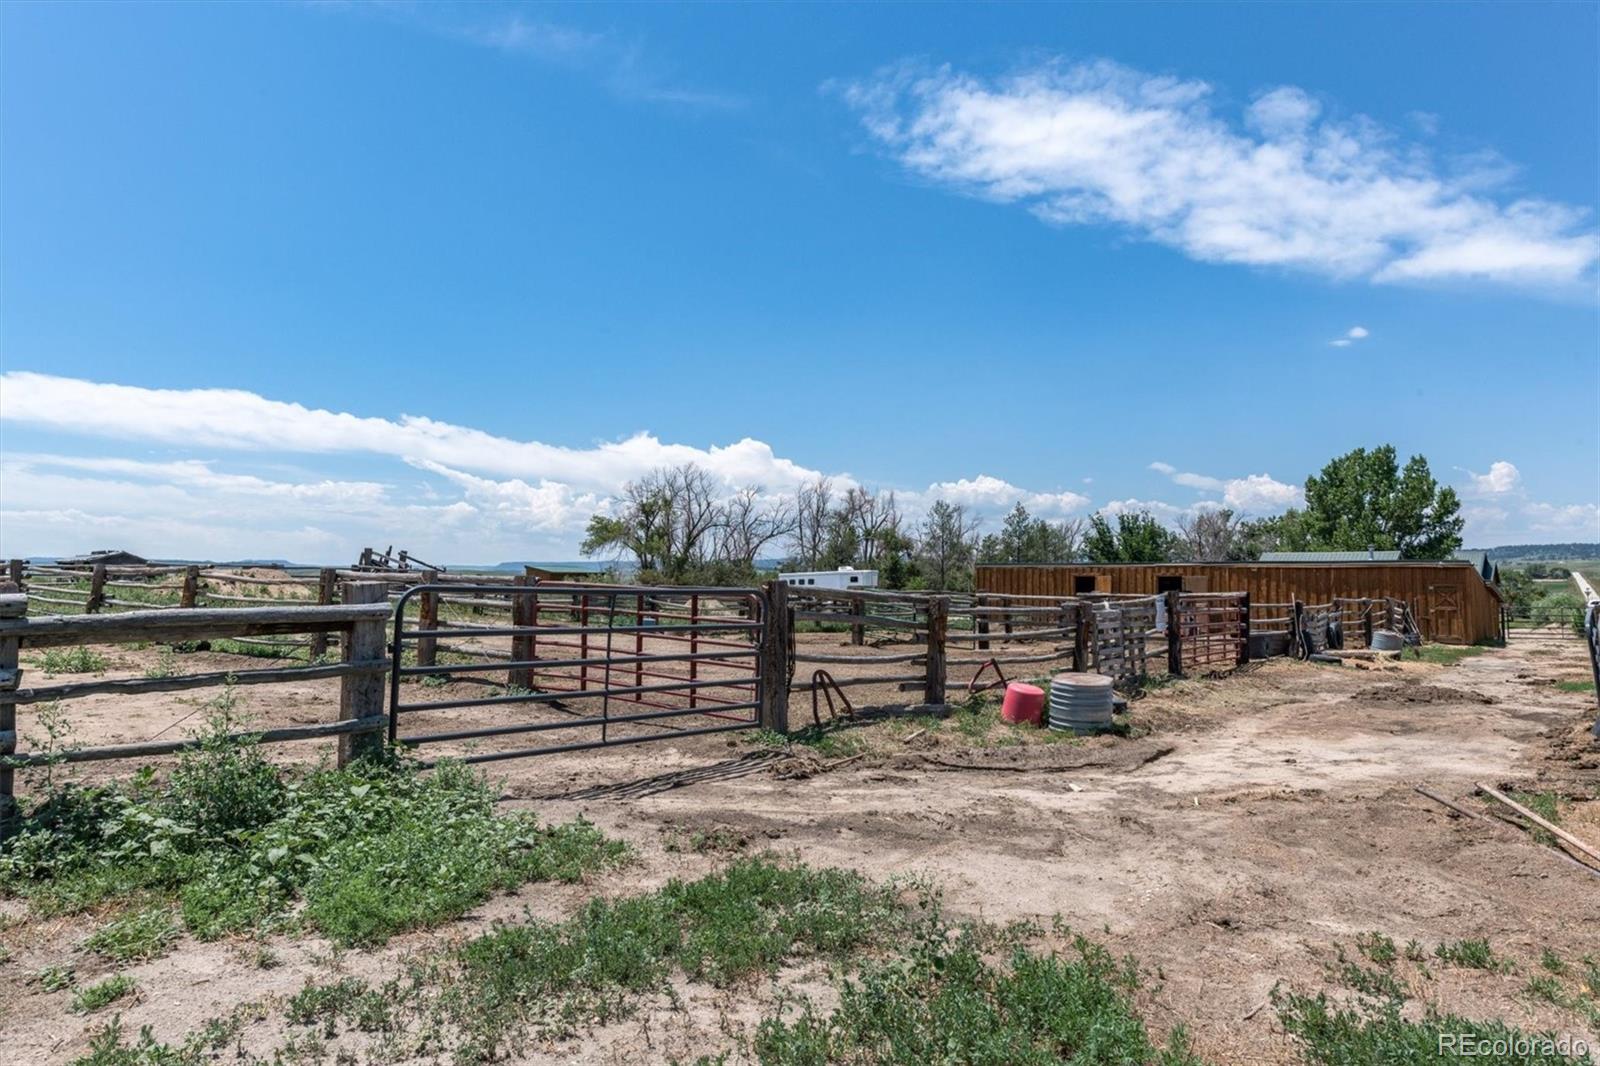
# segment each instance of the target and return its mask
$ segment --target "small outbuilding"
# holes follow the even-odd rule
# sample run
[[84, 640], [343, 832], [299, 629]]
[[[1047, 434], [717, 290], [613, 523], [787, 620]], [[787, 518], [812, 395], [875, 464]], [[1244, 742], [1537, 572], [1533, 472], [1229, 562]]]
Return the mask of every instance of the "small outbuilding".
[[122, 566], [127, 565], [138, 566], [149, 565], [145, 558], [124, 550], [102, 550], [93, 551], [84, 555], [57, 559], [57, 565], [65, 567], [92, 567], [98, 564]]
[[1357, 559], [1303, 559], [1263, 558], [1259, 562], [1127, 564], [981, 564], [976, 567], [975, 588], [980, 593], [1003, 595], [1073, 596], [1094, 593], [1150, 595], [1174, 590], [1190, 592], [1248, 592], [1253, 604], [1327, 603], [1337, 598], [1395, 598], [1408, 604], [1425, 640], [1444, 643], [1472, 643], [1501, 639], [1501, 592], [1472, 559], [1429, 561], [1370, 558], [1367, 552], [1357, 552]]

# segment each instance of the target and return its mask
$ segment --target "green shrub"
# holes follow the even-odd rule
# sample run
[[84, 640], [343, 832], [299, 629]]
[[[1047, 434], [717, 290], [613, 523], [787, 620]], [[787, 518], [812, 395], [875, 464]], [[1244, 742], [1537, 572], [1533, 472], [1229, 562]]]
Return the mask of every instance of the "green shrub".
[[481, 775], [449, 763], [428, 774], [403, 761], [368, 761], [291, 776], [266, 761], [254, 744], [226, 739], [233, 722], [230, 705], [217, 714], [198, 748], [185, 753], [165, 788], [155, 790], [147, 781], [102, 788], [70, 787], [50, 796], [25, 818], [19, 832], [0, 845], [0, 891], [27, 896], [38, 911], [77, 911], [104, 901], [144, 893], [177, 900], [186, 926], [202, 939], [286, 921], [295, 901], [304, 901], [302, 919], [341, 944], [376, 943], [401, 930], [431, 925], [458, 915], [494, 891], [532, 880], [571, 880], [622, 859], [625, 849], [584, 822], [542, 828], [529, 813], [496, 813], [495, 792]]
[[[1398, 1003], [1369, 1004], [1347, 1009], [1333, 1006], [1324, 995], [1310, 996], [1274, 993], [1278, 1011], [1286, 1032], [1300, 1040], [1304, 1060], [1319, 1066], [1341, 1066], [1451, 1062], [1491, 1062], [1504, 1066], [1547, 1066], [1594, 1063], [1587, 1053], [1577, 1058], [1529, 1041], [1558, 1040], [1553, 1033], [1530, 1034], [1498, 1021], [1476, 1021], [1450, 1014], [1442, 1015], [1429, 1011], [1417, 1022], [1403, 1017]], [[1463, 1050], [1464, 1045], [1507, 1040], [1508, 1047], [1527, 1046], [1530, 1052], [1488, 1058]]]
[[91, 1013], [126, 997], [137, 989], [134, 980], [120, 973], [90, 986], [80, 989], [73, 998], [70, 1009], [76, 1013]]

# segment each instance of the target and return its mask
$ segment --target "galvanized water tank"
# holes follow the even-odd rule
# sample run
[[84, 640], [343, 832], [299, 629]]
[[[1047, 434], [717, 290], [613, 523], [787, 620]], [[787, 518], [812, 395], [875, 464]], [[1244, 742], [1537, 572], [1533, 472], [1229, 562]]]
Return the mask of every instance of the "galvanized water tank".
[[1384, 651], [1400, 651], [1403, 647], [1403, 639], [1400, 633], [1390, 630], [1374, 630], [1370, 646], [1373, 650]]
[[1055, 676], [1051, 684], [1049, 719], [1050, 728], [1059, 731], [1070, 731], [1078, 735], [1093, 734], [1109, 730], [1112, 725], [1114, 696], [1112, 678], [1103, 675], [1083, 673], [1066, 673]]

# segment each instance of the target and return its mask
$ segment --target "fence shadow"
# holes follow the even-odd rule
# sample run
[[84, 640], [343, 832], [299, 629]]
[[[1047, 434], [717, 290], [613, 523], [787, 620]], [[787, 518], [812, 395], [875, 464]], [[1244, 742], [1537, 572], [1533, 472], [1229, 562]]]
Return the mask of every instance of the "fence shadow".
[[678, 788], [701, 783], [737, 779], [765, 769], [772, 761], [782, 756], [781, 750], [747, 752], [743, 755], [703, 766], [683, 769], [622, 782], [587, 787], [570, 791], [519, 797], [534, 800], [583, 800], [609, 798], [641, 798], [659, 794]]

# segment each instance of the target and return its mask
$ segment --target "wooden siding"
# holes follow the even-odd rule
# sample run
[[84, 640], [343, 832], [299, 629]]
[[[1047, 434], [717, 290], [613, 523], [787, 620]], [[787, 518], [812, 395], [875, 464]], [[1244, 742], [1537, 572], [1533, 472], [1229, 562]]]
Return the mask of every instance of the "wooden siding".
[[1096, 578], [1096, 591], [1127, 594], [1156, 594], [1159, 577], [1183, 577], [1186, 591], [1248, 592], [1253, 603], [1326, 603], [1336, 598], [1398, 598], [1408, 603], [1426, 639], [1446, 643], [1470, 643], [1500, 638], [1500, 596], [1469, 562], [1354, 563], [1317, 563], [1149, 564], [979, 565], [976, 569], [976, 591], [983, 593], [1018, 595], [1073, 596], [1078, 576]]

